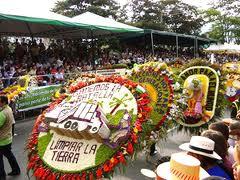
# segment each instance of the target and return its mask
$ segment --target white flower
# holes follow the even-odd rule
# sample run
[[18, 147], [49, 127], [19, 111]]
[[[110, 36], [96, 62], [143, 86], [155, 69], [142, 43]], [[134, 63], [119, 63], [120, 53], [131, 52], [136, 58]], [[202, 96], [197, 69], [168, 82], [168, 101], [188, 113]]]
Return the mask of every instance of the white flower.
[[21, 93], [22, 95], [26, 95], [28, 93], [26, 91], [22, 91]]
[[180, 85], [177, 81], [173, 86], [174, 90], [179, 90], [180, 89]]
[[236, 95], [237, 93], [237, 92], [236, 88], [232, 87], [227, 87], [226, 91], [226, 95], [230, 97], [232, 97]]
[[181, 104], [186, 104], [186, 100], [183, 98], [181, 98], [176, 101]]

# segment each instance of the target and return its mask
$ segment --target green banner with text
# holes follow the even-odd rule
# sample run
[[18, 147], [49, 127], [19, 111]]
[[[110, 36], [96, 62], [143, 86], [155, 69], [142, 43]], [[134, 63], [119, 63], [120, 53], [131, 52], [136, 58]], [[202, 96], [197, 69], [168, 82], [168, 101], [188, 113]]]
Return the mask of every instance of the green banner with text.
[[25, 95], [19, 98], [16, 104], [16, 107], [17, 111], [25, 111], [43, 107], [48, 105], [51, 101], [51, 99], [53, 95], [61, 86], [62, 85], [52, 85], [50, 86], [46, 86], [33, 88], [28, 91]]

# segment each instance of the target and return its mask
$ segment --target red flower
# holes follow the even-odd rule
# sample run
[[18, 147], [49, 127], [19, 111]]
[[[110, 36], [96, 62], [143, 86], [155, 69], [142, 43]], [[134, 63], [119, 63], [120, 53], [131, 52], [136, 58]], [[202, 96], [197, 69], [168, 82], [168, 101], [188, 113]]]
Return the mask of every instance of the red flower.
[[46, 179], [51, 180], [56, 180], [56, 175], [53, 173]]
[[81, 179], [82, 180], [86, 180], [86, 172], [82, 172]]
[[113, 168], [113, 167], [117, 165], [119, 161], [118, 160], [116, 157], [112, 157], [109, 162], [109, 166], [112, 170]]
[[90, 172], [89, 175], [89, 180], [94, 180], [94, 177], [92, 172]]
[[104, 172], [108, 172], [112, 169], [110, 167], [106, 162], [103, 166], [103, 167]]
[[96, 172], [97, 177], [98, 179], [103, 177], [102, 176], [103, 173], [101, 168], [99, 168]]
[[[135, 145], [138, 141], [138, 138], [136, 134], [134, 133], [135, 134], [131, 134], [131, 138], [134, 144], [135, 142]], [[140, 131], [139, 128], [138, 131]]]
[[35, 162], [29, 162], [27, 168], [27, 170], [33, 169], [35, 164]]
[[231, 97], [228, 97], [228, 100], [231, 102], [233, 102], [238, 98], [235, 96]]
[[128, 143], [126, 151], [131, 155], [132, 155], [134, 150], [133, 146], [131, 142], [128, 142]]
[[124, 156], [122, 152], [119, 152], [118, 159], [119, 157], [119, 162], [123, 163], [121, 164], [126, 164], [126, 161]]

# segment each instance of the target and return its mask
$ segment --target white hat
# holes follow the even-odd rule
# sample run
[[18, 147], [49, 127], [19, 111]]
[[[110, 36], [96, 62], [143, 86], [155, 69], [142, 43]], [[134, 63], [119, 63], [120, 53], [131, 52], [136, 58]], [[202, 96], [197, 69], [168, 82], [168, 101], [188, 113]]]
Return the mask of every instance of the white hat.
[[179, 148], [185, 151], [190, 152], [201, 155], [215, 159], [221, 160], [222, 159], [214, 150], [215, 142], [208, 138], [200, 136], [192, 136], [190, 142], [191, 143], [185, 143], [179, 146]]
[[157, 179], [177, 180], [188, 179], [196, 179], [194, 180], [203, 179], [210, 176], [209, 175], [204, 169], [200, 167], [200, 161], [194, 157], [181, 152], [182, 153], [176, 153], [171, 155], [171, 159], [170, 162], [166, 162], [161, 164], [158, 166], [156, 171], [157, 175]]

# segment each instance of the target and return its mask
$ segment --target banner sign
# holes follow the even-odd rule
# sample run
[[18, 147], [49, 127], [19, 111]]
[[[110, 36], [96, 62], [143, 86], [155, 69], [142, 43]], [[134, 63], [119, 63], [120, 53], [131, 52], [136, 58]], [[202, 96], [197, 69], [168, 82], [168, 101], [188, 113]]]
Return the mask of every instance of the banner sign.
[[124, 76], [126, 71], [126, 69], [107, 69], [103, 70], [97, 70], [96, 73], [97, 74], [108, 76], [113, 75], [119, 75]]
[[90, 167], [95, 166], [95, 158], [97, 151], [102, 144], [98, 142], [94, 139], [89, 140], [81, 139], [80, 140], [68, 137], [54, 133], [53, 137], [47, 147], [46, 152], [43, 157], [44, 161], [48, 163], [50, 166], [55, 168], [56, 169], [60, 169], [63, 171], [69, 171], [79, 169], [79, 168], [84, 169]]
[[16, 103], [16, 107], [17, 111], [25, 111], [43, 107], [48, 105], [51, 101], [51, 99], [55, 91], [60, 88], [61, 85], [52, 85], [50, 86], [46, 86], [33, 88], [29, 90], [26, 94], [18, 99]]

